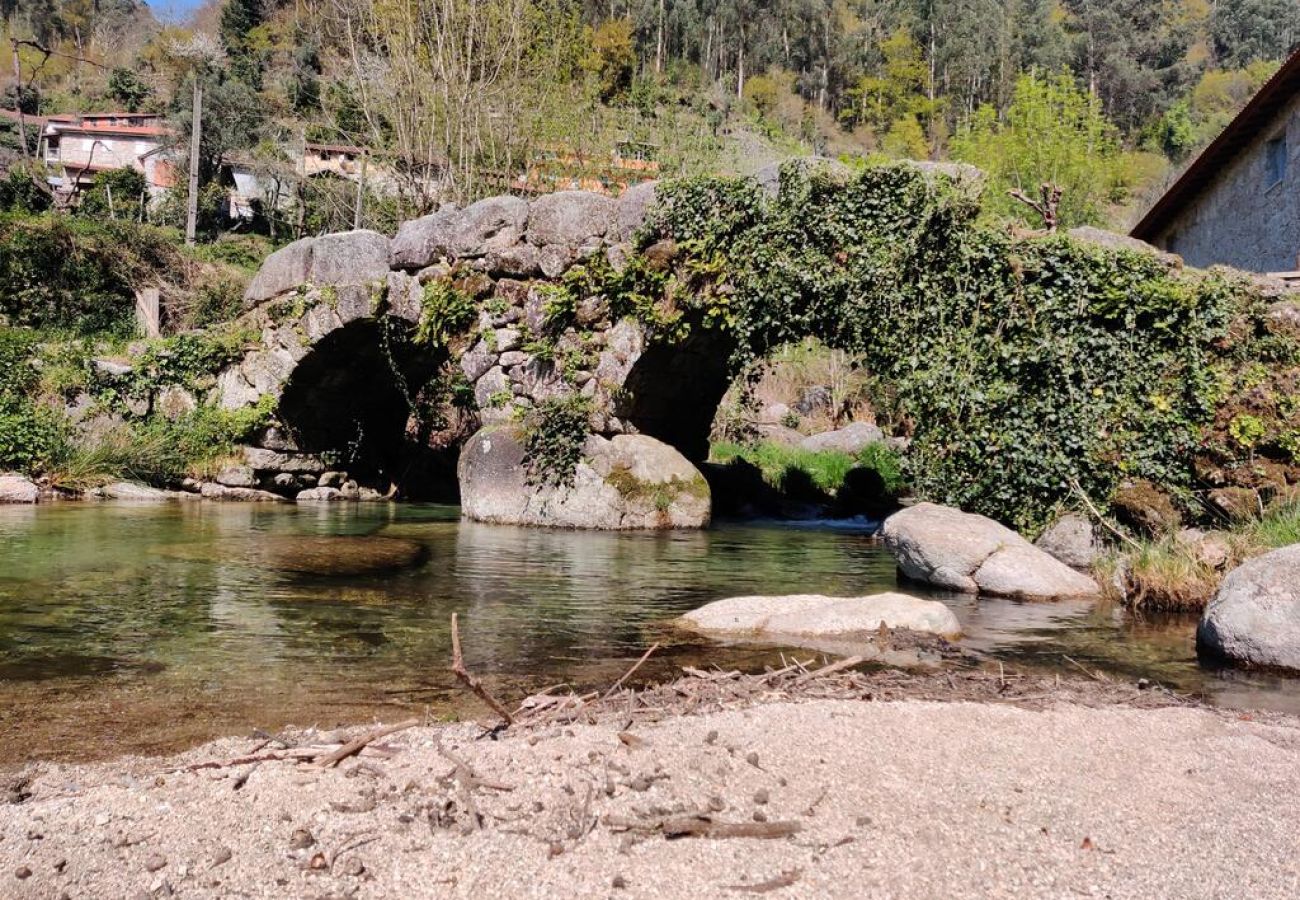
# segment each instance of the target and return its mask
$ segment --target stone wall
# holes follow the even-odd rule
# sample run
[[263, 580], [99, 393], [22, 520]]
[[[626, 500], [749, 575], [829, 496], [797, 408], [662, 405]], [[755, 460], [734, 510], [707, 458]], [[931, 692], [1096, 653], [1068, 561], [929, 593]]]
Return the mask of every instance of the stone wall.
[[[1269, 129], [1263, 130], [1161, 233], [1155, 243], [1161, 248], [1181, 256], [1190, 265], [1203, 268], [1218, 263], [1253, 272], [1280, 272], [1300, 269], [1300, 96], [1285, 107]], [[1266, 147], [1270, 140], [1285, 135], [1287, 154], [1286, 174], [1280, 183], [1270, 185]]]
[[[219, 376], [220, 403], [230, 409], [276, 400], [278, 435], [303, 456], [333, 450], [352, 428], [380, 454], [395, 453], [402, 442], [458, 450], [476, 429], [489, 429], [499, 437], [474, 441], [473, 466], [460, 461], [459, 480], [463, 509], [474, 518], [524, 524], [623, 528], [700, 526], [710, 518], [707, 485], [687, 457], [707, 453], [708, 426], [728, 382], [728, 348], [697, 336], [679, 346], [650, 345], [645, 327], [634, 318], [618, 318], [603, 297], [584, 297], [557, 325], [552, 309], [556, 285], [575, 266], [597, 262], [619, 271], [632, 252], [631, 240], [656, 196], [653, 183], [612, 198], [586, 192], [560, 192], [529, 201], [513, 196], [488, 198], [461, 209], [450, 206], [401, 226], [394, 238], [363, 230], [297, 241], [269, 256], [247, 291], [245, 320], [263, 335], [259, 345]], [[585, 411], [589, 440], [576, 478], [544, 486], [525, 476], [522, 445], [537, 411], [570, 402]], [[474, 396], [467, 418], [430, 430], [414, 408], [425, 385], [449, 368]], [[472, 303], [471, 322], [433, 340], [428, 335], [440, 302]], [[386, 477], [392, 465], [375, 466]], [[671, 257], [671, 245], [656, 250]]]

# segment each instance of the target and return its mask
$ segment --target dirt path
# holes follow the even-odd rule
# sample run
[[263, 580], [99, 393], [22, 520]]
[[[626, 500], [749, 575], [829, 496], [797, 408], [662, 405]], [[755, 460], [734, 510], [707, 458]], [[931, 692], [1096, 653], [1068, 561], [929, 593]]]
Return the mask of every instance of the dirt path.
[[[248, 739], [225, 739], [175, 758], [42, 767], [30, 783], [10, 785], [10, 803], [0, 806], [0, 896], [16, 898], [186, 897], [397, 898], [440, 897], [1010, 897], [1113, 896], [1294, 898], [1300, 887], [1300, 720], [1273, 715], [1266, 720], [1198, 708], [1087, 707], [1059, 702], [1036, 711], [1009, 704], [830, 700], [762, 702], [743, 708], [641, 724], [548, 725], [490, 740], [471, 724], [412, 728], [381, 740], [390, 752], [356, 756], [327, 771], [287, 761], [175, 773], [178, 766], [242, 756], [256, 745]], [[754, 830], [778, 836], [728, 836]]]

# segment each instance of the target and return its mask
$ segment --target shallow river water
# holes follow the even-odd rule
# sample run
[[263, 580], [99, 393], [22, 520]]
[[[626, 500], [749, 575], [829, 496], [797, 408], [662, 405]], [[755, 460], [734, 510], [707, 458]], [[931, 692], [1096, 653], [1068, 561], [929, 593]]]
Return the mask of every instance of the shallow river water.
[[[613, 534], [518, 529], [460, 522], [457, 508], [427, 505], [276, 506], [198, 503], [164, 505], [60, 504], [32, 508], [0, 507], [0, 766], [32, 758], [74, 758], [171, 749], [222, 734], [293, 723], [329, 725], [403, 715], [403, 710], [452, 715], [463, 700], [449, 673], [449, 613], [460, 612], [467, 664], [510, 698], [557, 683], [599, 687], [612, 681], [656, 639], [665, 645], [643, 670], [647, 677], [667, 677], [684, 663], [760, 667], [776, 658], [777, 649], [720, 647], [674, 631], [666, 620], [715, 598], [749, 593], [865, 594], [897, 587], [894, 563], [863, 529], [840, 525], [722, 524], [701, 533]], [[967, 647], [992, 658], [1068, 671], [1077, 663], [1135, 680], [1143, 677], [1226, 705], [1300, 711], [1300, 682], [1207, 670], [1194, 659], [1194, 619], [1145, 620], [1095, 605], [1029, 604], [937, 594], [963, 621]]]

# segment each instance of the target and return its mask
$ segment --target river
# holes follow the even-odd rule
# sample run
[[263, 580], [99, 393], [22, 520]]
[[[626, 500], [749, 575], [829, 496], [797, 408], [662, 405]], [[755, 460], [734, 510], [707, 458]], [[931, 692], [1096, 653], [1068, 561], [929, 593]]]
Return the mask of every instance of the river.
[[[745, 594], [815, 593], [858, 595], [897, 588], [894, 563], [862, 526], [835, 524], [722, 523], [704, 532], [617, 534], [518, 529], [461, 522], [455, 507], [428, 505], [270, 505], [193, 502], [159, 505], [63, 503], [32, 507], [0, 507], [0, 766], [34, 758], [87, 758], [127, 752], [163, 752], [224, 734], [292, 724], [326, 726], [419, 712], [455, 716], [466, 702], [449, 674], [449, 614], [459, 612], [468, 665], [511, 699], [551, 685], [598, 686], [610, 683], [655, 640], [665, 644], [643, 670], [648, 677], [668, 677], [682, 664], [760, 667], [777, 659], [778, 649], [715, 645], [673, 630], [666, 621], [715, 598]], [[1145, 619], [1095, 604], [1031, 604], [930, 593], [953, 607], [967, 632], [965, 646], [991, 659], [1073, 672], [1081, 665], [1134, 681], [1144, 678], [1230, 706], [1300, 711], [1300, 681], [1209, 670], [1196, 663], [1193, 618]], [[400, 567], [375, 571], [385, 559]]]

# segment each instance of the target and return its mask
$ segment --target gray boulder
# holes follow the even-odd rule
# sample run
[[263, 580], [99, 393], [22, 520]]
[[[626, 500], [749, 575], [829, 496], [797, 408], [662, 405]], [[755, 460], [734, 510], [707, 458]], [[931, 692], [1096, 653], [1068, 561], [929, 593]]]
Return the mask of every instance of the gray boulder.
[[1088, 569], [1095, 563], [1101, 551], [1091, 521], [1085, 517], [1077, 514], [1068, 514], [1061, 517], [1039, 536], [1034, 545], [1067, 565], [1077, 569]]
[[611, 530], [698, 528], [709, 524], [711, 508], [709, 489], [701, 473], [674, 448], [643, 435], [589, 436], [570, 486], [529, 484], [522, 433], [516, 428], [507, 426], [479, 430], [462, 449], [458, 470], [463, 515], [473, 520], [503, 524]]
[[1241, 666], [1271, 668], [1300, 672], [1300, 547], [1298, 543], [1251, 560], [1229, 573], [1206, 609], [1197, 631], [1197, 649], [1201, 654]]
[[306, 454], [279, 452], [259, 447], [244, 447], [244, 458], [246, 466], [261, 472], [282, 472], [319, 474], [325, 471], [325, 466], [319, 458]]
[[327, 235], [317, 238], [311, 249], [311, 260], [307, 281], [316, 286], [363, 285], [386, 279], [389, 269], [390, 241], [386, 236], [370, 230], [358, 230]]
[[620, 242], [630, 240], [635, 233], [645, 222], [649, 212], [656, 202], [657, 196], [657, 182], [646, 182], [628, 188], [617, 199], [613, 220], [610, 225], [608, 235], [611, 241]]
[[33, 504], [38, 502], [40, 491], [36, 484], [24, 476], [14, 473], [0, 474], [0, 504]]
[[276, 493], [247, 487], [229, 486], [211, 482], [202, 484], [200, 494], [204, 499], [231, 502], [282, 502], [287, 499]]
[[906, 577], [952, 590], [1034, 600], [1091, 598], [1099, 594], [1098, 584], [1029, 543], [1017, 533], [988, 518], [924, 502], [892, 515], [882, 526], [881, 535]]
[[461, 211], [452, 221], [451, 255], [458, 257], [479, 257], [508, 248], [523, 240], [529, 215], [529, 204], [521, 198], [507, 195], [484, 199], [472, 204]]
[[167, 502], [185, 499], [193, 499], [194, 495], [180, 491], [170, 491], [130, 482], [117, 482], [95, 489], [94, 495], [103, 499], [124, 502], [149, 503]]
[[875, 425], [863, 423], [852, 423], [844, 428], [811, 436], [803, 439], [799, 445], [802, 449], [814, 452], [829, 451], [837, 451], [854, 455], [858, 453], [870, 444], [883, 442], [885, 438], [883, 431]]
[[613, 221], [617, 201], [609, 197], [586, 191], [563, 191], [541, 196], [532, 202], [527, 223], [527, 241], [537, 246], [553, 245], [574, 250], [589, 242], [603, 238]]
[[782, 170], [785, 169], [805, 175], [821, 174], [840, 179], [846, 178], [852, 173], [847, 165], [836, 159], [825, 157], [814, 156], [810, 157], [798, 157], [766, 165], [755, 172], [753, 178], [764, 192], [774, 197], [780, 192]]
[[816, 595], [734, 597], [714, 602], [684, 615], [680, 621], [685, 626], [706, 633], [736, 636], [753, 636], [771, 639], [809, 637], [841, 637], [872, 634], [880, 628], [903, 629], [955, 638], [961, 634], [961, 626], [953, 612], [941, 602], [924, 600], [897, 593], [884, 593], [866, 597], [838, 598]]
[[389, 266], [394, 269], [418, 270], [429, 266], [441, 259], [451, 256], [459, 221], [459, 209], [450, 207], [420, 218], [402, 223], [390, 245]]
[[243, 304], [248, 308], [292, 290], [298, 286], [307, 283], [312, 259], [312, 247], [316, 239], [308, 237], [300, 239], [270, 254], [262, 264], [246, 290]]
[[1113, 232], [1091, 226], [1080, 226], [1069, 230], [1068, 236], [1077, 241], [1112, 250], [1120, 250], [1139, 253], [1156, 257], [1173, 268], [1181, 265], [1181, 258], [1161, 250], [1153, 245], [1129, 235]]

